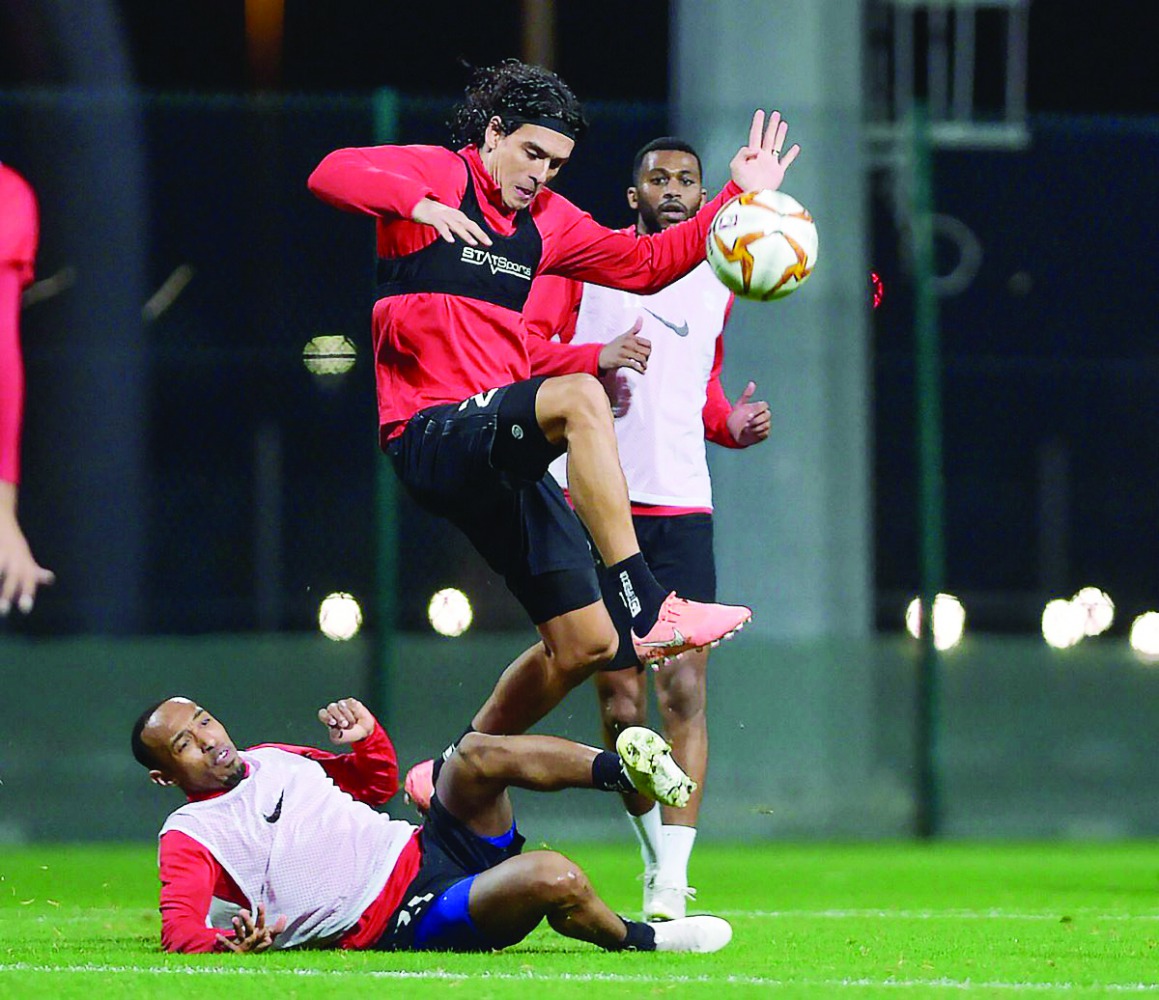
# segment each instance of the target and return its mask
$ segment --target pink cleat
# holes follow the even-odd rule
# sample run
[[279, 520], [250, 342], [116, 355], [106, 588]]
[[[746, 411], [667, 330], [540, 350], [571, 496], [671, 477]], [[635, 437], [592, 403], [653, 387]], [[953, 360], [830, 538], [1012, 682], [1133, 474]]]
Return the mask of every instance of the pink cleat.
[[417, 811], [424, 815], [429, 811], [431, 799], [433, 794], [433, 760], [426, 760], [415, 765], [408, 771], [404, 784], [404, 799], [415, 807]]
[[632, 637], [635, 651], [642, 665], [655, 667], [687, 651], [717, 645], [721, 640], [729, 638], [751, 619], [752, 613], [749, 607], [687, 601], [673, 593], [669, 594], [663, 603], [656, 623], [646, 635], [638, 637], [633, 630]]

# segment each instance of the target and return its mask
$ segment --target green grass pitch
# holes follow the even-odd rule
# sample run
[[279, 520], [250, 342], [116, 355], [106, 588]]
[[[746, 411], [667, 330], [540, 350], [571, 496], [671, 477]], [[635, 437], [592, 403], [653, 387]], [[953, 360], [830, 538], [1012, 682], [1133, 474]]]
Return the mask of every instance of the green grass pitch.
[[[484, 955], [305, 952], [252, 955], [167, 956], [158, 951], [154, 851], [149, 845], [99, 847], [58, 845], [0, 849], [0, 998], [49, 997], [119, 998], [382, 997], [545, 998], [666, 997], [670, 998], [972, 996], [1078, 997], [1159, 994], [1159, 844], [898, 844], [722, 846], [706, 842], [693, 855], [693, 881], [701, 888], [697, 908], [727, 917], [735, 927], [733, 943], [717, 955], [606, 954], [541, 929], [516, 949]], [[612, 906], [630, 915], [639, 908], [636, 850], [625, 845], [578, 844], [565, 851], [583, 865]]]

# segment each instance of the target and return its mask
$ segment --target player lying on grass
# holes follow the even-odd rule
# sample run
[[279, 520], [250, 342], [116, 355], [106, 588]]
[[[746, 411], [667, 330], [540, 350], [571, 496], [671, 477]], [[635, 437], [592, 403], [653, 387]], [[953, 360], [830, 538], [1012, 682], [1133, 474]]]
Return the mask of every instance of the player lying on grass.
[[613, 753], [550, 736], [467, 734], [439, 770], [430, 810], [421, 828], [374, 810], [398, 791], [398, 765], [391, 740], [366, 707], [351, 697], [330, 704], [317, 712], [335, 744], [349, 744], [351, 753], [336, 754], [301, 746], [263, 744], [239, 752], [221, 723], [195, 702], [175, 696], [144, 711], [132, 729], [132, 750], [157, 785], [178, 787], [189, 799], [169, 816], [160, 833], [159, 860], [162, 947], [173, 952], [251, 951], [302, 946], [359, 949], [491, 950], [520, 942], [545, 918], [556, 932], [610, 950], [717, 951], [731, 940], [731, 927], [719, 917], [698, 916], [654, 926], [620, 918], [602, 901], [579, 866], [555, 851], [520, 852], [525, 840], [517, 831], [507, 790], [511, 786], [543, 791], [583, 787], [622, 792], [633, 788], [671, 806], [686, 803], [693, 787], [660, 735], [639, 727], [623, 732]]

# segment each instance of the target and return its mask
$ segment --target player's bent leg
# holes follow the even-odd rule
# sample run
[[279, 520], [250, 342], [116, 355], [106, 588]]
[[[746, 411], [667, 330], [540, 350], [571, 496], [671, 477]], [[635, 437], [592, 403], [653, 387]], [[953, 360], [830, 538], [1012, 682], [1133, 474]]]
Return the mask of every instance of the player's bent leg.
[[610, 406], [602, 385], [592, 375], [580, 374], [545, 379], [536, 397], [536, 418], [546, 437], [553, 443], [566, 443], [568, 456], [568, 488], [578, 515], [588, 529], [605, 564], [610, 566], [639, 553], [639, 547], [631, 519], [627, 486], [620, 462]]
[[653, 665], [691, 649], [712, 645], [735, 634], [751, 617], [750, 608], [685, 601], [672, 594], [665, 595], [642, 556], [632, 521], [626, 483], [621, 467], [609, 405], [601, 384], [588, 374], [544, 379], [536, 395], [536, 420], [550, 443], [567, 443], [569, 491], [577, 513], [586, 526], [609, 573], [621, 581], [621, 595], [631, 606], [634, 651], [642, 664]]
[[634, 774], [622, 755], [557, 737], [540, 735], [495, 736], [474, 732], [465, 734], [437, 772], [436, 787], [438, 799], [452, 816], [475, 835], [486, 838], [498, 836], [509, 830], [513, 820], [507, 789], [512, 786], [546, 793], [575, 787], [622, 793], [637, 787], [645, 793], [662, 796], [664, 801], [678, 801], [689, 781], [674, 762], [657, 760], [667, 753], [667, 745], [657, 733], [635, 726], [625, 744], [633, 755], [637, 772], [650, 771], [647, 778]]
[[714, 953], [731, 940], [731, 925], [718, 917], [698, 916], [654, 926], [624, 919], [613, 912], [597, 894], [581, 868], [558, 852], [538, 851], [512, 857], [480, 873], [460, 879], [444, 890], [419, 920], [411, 946], [417, 950], [481, 951], [508, 947], [524, 939], [546, 918], [556, 933], [612, 951], [627, 950]]
[[586, 606], [555, 617], [537, 626], [542, 640], [519, 657], [504, 671], [488, 699], [475, 715], [472, 725], [477, 731], [495, 734], [523, 733], [556, 706], [568, 692], [588, 678], [615, 655], [618, 644], [616, 633], [603, 602], [596, 601]]
[[[510, 828], [513, 817], [507, 789], [513, 787], [545, 792], [574, 788], [596, 788], [594, 764], [601, 752], [595, 748], [557, 737], [540, 735], [495, 736], [474, 732], [462, 736], [455, 751], [440, 769], [436, 785], [439, 799], [449, 812], [479, 836], [490, 837], [500, 835]], [[619, 769], [618, 761], [613, 759], [608, 766]]]
[[552, 851], [535, 851], [512, 858], [475, 877], [469, 899], [470, 917], [481, 934], [503, 946], [522, 940], [544, 919], [560, 934], [610, 950], [622, 950], [629, 935], [628, 923], [613, 912], [595, 891], [585, 872], [567, 857]]

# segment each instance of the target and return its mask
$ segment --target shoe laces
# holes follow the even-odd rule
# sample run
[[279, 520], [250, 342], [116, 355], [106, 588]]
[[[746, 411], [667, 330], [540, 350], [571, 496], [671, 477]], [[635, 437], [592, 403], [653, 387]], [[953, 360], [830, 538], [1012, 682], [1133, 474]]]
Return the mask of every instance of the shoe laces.
[[690, 602], [671, 593], [661, 605], [658, 616], [657, 621], [669, 624], [674, 624], [679, 621]]

